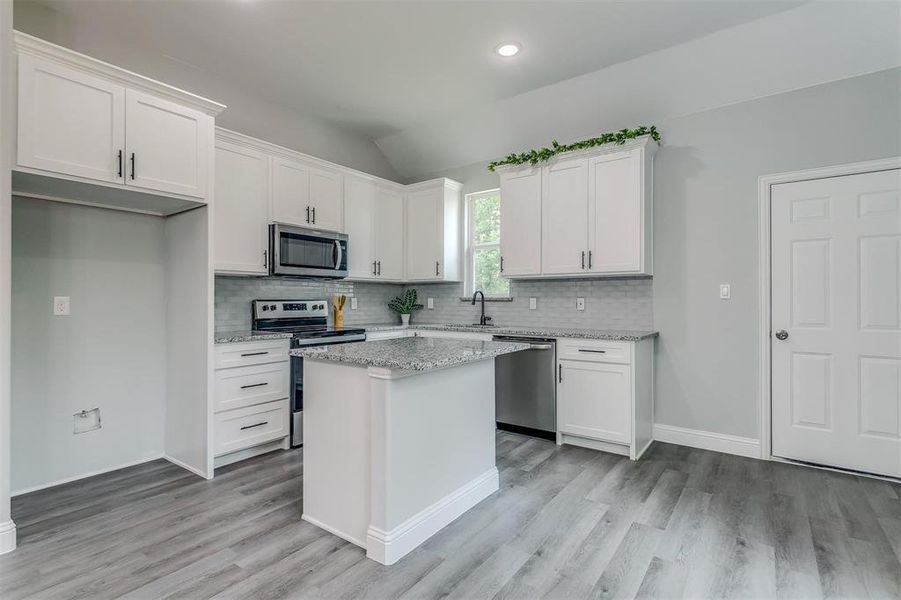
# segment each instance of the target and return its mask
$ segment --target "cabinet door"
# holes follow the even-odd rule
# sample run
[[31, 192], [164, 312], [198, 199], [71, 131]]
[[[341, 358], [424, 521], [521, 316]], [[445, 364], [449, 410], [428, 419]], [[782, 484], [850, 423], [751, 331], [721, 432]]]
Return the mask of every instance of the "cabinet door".
[[440, 280], [441, 259], [443, 255], [443, 190], [439, 191], [428, 190], [409, 195], [406, 200], [407, 264], [407, 280]]
[[202, 198], [207, 197], [207, 182], [213, 135], [213, 119], [206, 114], [142, 92], [129, 89], [126, 93], [125, 121], [126, 125], [126, 185], [149, 190]]
[[558, 162], [544, 169], [542, 176], [542, 239], [541, 252], [542, 274], [583, 274], [587, 265], [588, 239], [588, 159], [578, 159]]
[[345, 229], [349, 239], [348, 244], [348, 276], [352, 278], [365, 279], [375, 278], [375, 224], [374, 219], [377, 190], [375, 184], [370, 181], [347, 177], [345, 181], [344, 199]]
[[505, 172], [500, 175], [500, 244], [502, 260], [502, 272], [504, 276], [538, 275], [541, 271], [541, 170], [536, 168], [512, 172]]
[[558, 406], [558, 428], [561, 432], [597, 440], [627, 444], [631, 444], [631, 367], [627, 365], [562, 360], [558, 362], [559, 376], [557, 388]]
[[383, 279], [402, 280], [404, 276], [404, 202], [401, 194], [387, 190], [379, 190], [376, 203], [375, 218], [376, 258], [379, 263], [378, 268], [379, 277]]
[[68, 175], [108, 182], [123, 182], [120, 153], [125, 152], [125, 88], [102, 79], [26, 55], [20, 55], [18, 69], [18, 136], [17, 165]]
[[259, 151], [223, 142], [216, 142], [214, 255], [216, 270], [235, 273], [266, 274], [268, 266], [266, 253], [268, 248], [268, 158]]
[[641, 154], [638, 150], [622, 153], [612, 154], [591, 159], [589, 167], [589, 190], [591, 201], [591, 271], [599, 273], [619, 273], [640, 272], [642, 268], [642, 184]]
[[308, 166], [301, 162], [281, 157], [274, 157], [272, 161], [271, 180], [271, 204], [272, 220], [276, 222], [305, 227], [311, 226], [310, 181], [310, 170]]
[[339, 173], [331, 171], [312, 168], [309, 175], [310, 187], [311, 225], [315, 228], [336, 231], [343, 231], [342, 210], [343, 177]]

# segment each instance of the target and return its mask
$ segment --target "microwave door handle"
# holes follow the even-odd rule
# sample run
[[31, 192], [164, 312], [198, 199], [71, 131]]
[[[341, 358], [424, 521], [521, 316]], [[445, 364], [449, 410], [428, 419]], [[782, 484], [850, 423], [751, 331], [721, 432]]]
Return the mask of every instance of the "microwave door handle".
[[334, 247], [335, 265], [335, 270], [339, 270], [341, 266], [343, 258], [343, 250], [341, 245], [340, 240], [334, 240], [335, 248]]

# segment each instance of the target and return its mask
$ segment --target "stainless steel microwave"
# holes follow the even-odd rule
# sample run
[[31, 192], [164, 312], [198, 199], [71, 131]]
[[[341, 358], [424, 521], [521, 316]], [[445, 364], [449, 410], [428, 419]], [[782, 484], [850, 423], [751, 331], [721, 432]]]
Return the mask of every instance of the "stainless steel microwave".
[[270, 258], [270, 275], [336, 279], [347, 277], [347, 260], [348, 238], [346, 234], [307, 229], [283, 224], [271, 224], [269, 244]]

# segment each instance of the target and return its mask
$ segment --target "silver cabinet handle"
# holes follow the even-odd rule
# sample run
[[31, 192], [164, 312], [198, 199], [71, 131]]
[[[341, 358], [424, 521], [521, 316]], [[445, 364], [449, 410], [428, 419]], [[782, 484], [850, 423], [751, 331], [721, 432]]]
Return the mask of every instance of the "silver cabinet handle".
[[604, 350], [590, 349], [585, 349], [579, 348], [577, 352], [592, 353], [604, 354], [608, 351]]
[[260, 383], [243, 385], [242, 384], [241, 389], [247, 389], [259, 387], [266, 386], [270, 383], [266, 382], [262, 382]]
[[562, 364], [559, 364], [558, 362], [558, 382], [562, 383], [563, 380], [562, 375]]
[[307, 206], [306, 209], [306, 222], [308, 223], [312, 222], [310, 220], [310, 210], [311, 212], [310, 206]]
[[377, 275], [381, 276], [381, 261], [377, 261]]
[[592, 269], [592, 252], [590, 249], [588, 252], [588, 269]]
[[244, 357], [266, 355], [270, 353], [267, 351], [262, 351], [260, 352], [242, 353], [241, 356]]
[[373, 276], [377, 275], [376, 266], [376, 261], [373, 261], [372, 264], [372, 274]]
[[436, 267], [435, 272], [436, 276], [440, 276], [440, 272], [439, 268], [440, 262], [438, 261], [436, 261]]
[[312, 223], [315, 224], [316, 222], [316, 211], [314, 206], [312, 209]]
[[502, 256], [500, 256], [500, 272], [503, 273], [504, 269], [504, 257]]
[[585, 251], [582, 251], [581, 254], [581, 268], [584, 269], [585, 269]]
[[264, 249], [263, 254], [263, 266], [264, 268], [268, 268], [268, 251]]
[[776, 338], [781, 341], [788, 339], [789, 335], [787, 331], [783, 329], [776, 332], [775, 335]]

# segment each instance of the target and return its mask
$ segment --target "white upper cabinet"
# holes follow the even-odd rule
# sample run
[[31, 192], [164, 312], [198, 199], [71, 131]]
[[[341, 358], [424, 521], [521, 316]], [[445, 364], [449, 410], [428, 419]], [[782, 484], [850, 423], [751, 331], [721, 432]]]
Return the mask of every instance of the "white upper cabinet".
[[21, 55], [19, 61], [18, 79], [19, 85], [18, 135], [18, 165], [46, 171], [106, 182], [122, 183], [125, 146], [125, 87], [111, 81], [28, 55]]
[[606, 146], [570, 157], [564, 156], [540, 168], [504, 169], [500, 172], [501, 200], [501, 246], [504, 276], [512, 278], [545, 277], [587, 277], [652, 274], [652, 157], [657, 145], [647, 136], [619, 146]]
[[209, 141], [212, 135], [213, 121], [209, 116], [197, 111], [140, 91], [127, 90], [125, 111], [127, 168], [126, 185], [156, 191], [200, 198], [205, 198], [209, 171]]
[[348, 277], [354, 279], [374, 279], [376, 275], [375, 240], [374, 216], [376, 208], [376, 185], [371, 181], [349, 176], [345, 180], [344, 196], [345, 232], [348, 236]]
[[404, 198], [400, 192], [379, 188], [374, 213], [375, 248], [376, 270], [379, 279], [399, 281], [404, 279]]
[[646, 270], [643, 264], [645, 239], [643, 222], [645, 205], [642, 189], [642, 154], [638, 149], [628, 152], [609, 154], [593, 158], [589, 162], [589, 192], [591, 209], [590, 262], [589, 269], [594, 273], [607, 273], [612, 274], [650, 272], [650, 263]]
[[449, 180], [441, 179], [413, 186], [405, 200], [406, 228], [406, 279], [410, 281], [459, 281], [460, 221], [460, 185]]
[[268, 271], [268, 188], [269, 168], [268, 157], [256, 149], [217, 138], [216, 145], [215, 203], [217, 208], [214, 212], [215, 226], [214, 242], [215, 250], [215, 268], [217, 272], [256, 275], [265, 275]]
[[312, 208], [310, 204], [310, 168], [305, 163], [276, 155], [271, 162], [272, 166], [271, 175], [272, 179], [271, 204], [272, 221], [276, 222], [305, 227], [310, 226], [312, 218]]
[[501, 269], [504, 276], [511, 277], [541, 274], [541, 168], [529, 168], [516, 171], [507, 171], [500, 174], [500, 227]]
[[340, 173], [312, 166], [304, 161], [276, 155], [272, 160], [272, 220], [276, 222], [311, 228], [338, 231], [343, 230], [343, 178]]
[[568, 274], [581, 272], [587, 267], [588, 251], [588, 216], [589, 212], [588, 179], [588, 159], [560, 160], [543, 170], [541, 218], [542, 222], [542, 273], [547, 274]]
[[19, 195], [89, 203], [165, 216], [204, 204], [210, 192], [214, 146], [214, 118], [224, 106], [16, 31], [14, 37], [18, 63], [17, 152], [13, 185]]
[[311, 221], [310, 225], [317, 229], [325, 229], [340, 232], [343, 228], [343, 221], [342, 217], [343, 209], [342, 197], [343, 193], [343, 176], [335, 171], [313, 168], [310, 172], [310, 193]]

